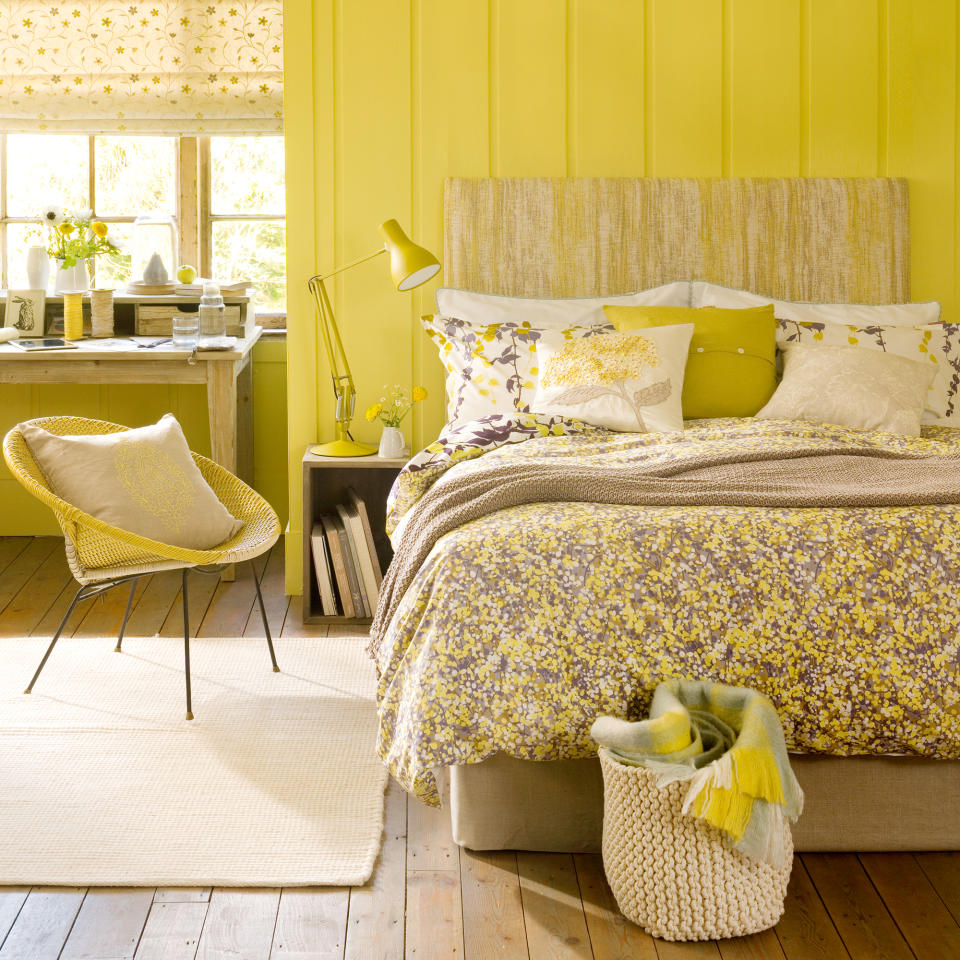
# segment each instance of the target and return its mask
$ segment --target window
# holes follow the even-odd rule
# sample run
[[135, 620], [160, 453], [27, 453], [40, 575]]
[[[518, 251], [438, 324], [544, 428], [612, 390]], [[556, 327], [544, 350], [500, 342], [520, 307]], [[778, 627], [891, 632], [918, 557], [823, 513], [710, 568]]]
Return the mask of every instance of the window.
[[[179, 262], [194, 264], [202, 276], [254, 281], [259, 322], [266, 326], [285, 326], [285, 222], [283, 138], [279, 136], [212, 136], [208, 137], [108, 136], [61, 134], [0, 134], [0, 281], [3, 287], [23, 282], [27, 247], [46, 240], [36, 220], [42, 208], [52, 202], [73, 211], [91, 208], [97, 218], [109, 224], [111, 235], [126, 252], [132, 249], [132, 224], [138, 214], [152, 211], [172, 216], [179, 228]], [[101, 262], [97, 270], [118, 285], [130, 278], [120, 268]]]

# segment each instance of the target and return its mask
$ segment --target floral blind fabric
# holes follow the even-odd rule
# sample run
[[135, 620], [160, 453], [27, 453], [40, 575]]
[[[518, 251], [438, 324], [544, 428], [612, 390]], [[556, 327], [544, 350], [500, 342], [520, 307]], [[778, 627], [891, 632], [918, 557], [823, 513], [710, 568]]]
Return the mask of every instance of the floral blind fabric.
[[113, 0], [69, 0], [63, 3], [40, 0], [0, 0], [0, 129], [7, 131], [74, 131], [112, 133], [150, 133], [273, 132], [282, 130], [282, 0], [236, 0], [232, 2], [117, 2]]

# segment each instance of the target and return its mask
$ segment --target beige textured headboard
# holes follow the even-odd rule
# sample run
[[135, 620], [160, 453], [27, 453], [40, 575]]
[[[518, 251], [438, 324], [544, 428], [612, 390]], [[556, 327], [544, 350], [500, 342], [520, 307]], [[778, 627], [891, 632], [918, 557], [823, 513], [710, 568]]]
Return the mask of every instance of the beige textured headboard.
[[561, 297], [627, 293], [674, 280], [706, 280], [778, 298], [830, 302], [901, 302], [909, 300], [909, 225], [907, 181], [890, 178], [681, 179], [677, 178], [450, 178], [445, 185], [445, 285], [466, 289], [519, 296]]

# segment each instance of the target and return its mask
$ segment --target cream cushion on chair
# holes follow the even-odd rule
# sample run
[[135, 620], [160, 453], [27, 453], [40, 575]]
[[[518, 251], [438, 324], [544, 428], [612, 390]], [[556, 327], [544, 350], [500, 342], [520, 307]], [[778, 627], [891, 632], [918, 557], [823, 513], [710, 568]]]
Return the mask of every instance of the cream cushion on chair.
[[230, 539], [243, 524], [228, 512], [196, 466], [179, 423], [168, 413], [153, 425], [115, 433], [58, 436], [28, 422], [19, 426], [33, 456], [55, 494], [81, 510], [109, 524], [159, 542], [192, 549], [209, 549]]

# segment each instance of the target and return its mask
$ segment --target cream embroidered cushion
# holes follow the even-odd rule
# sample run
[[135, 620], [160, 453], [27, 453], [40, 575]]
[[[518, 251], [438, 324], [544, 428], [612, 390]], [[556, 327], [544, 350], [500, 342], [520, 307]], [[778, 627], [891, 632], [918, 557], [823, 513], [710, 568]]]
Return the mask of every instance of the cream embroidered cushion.
[[881, 351], [863, 350], [850, 346], [813, 347], [801, 345], [789, 345], [784, 352], [784, 375], [780, 385], [764, 408], [757, 414], [757, 418], [807, 420], [907, 436], [919, 436], [926, 393], [935, 371], [925, 363]]
[[180, 424], [168, 413], [153, 425], [111, 434], [57, 436], [27, 422], [19, 425], [31, 452], [52, 490], [62, 499], [106, 523], [162, 543], [194, 549], [209, 549], [231, 538], [243, 525], [225, 509], [194, 463]]
[[568, 342], [559, 346], [542, 341], [536, 348], [541, 374], [532, 407], [534, 413], [571, 417], [614, 430], [636, 432], [683, 432], [681, 397], [689, 344], [694, 331], [694, 324], [679, 324], [636, 331], [608, 334]]
[[726, 308], [752, 307], [773, 304], [777, 320], [789, 320], [802, 323], [816, 323], [821, 322], [847, 324], [863, 327], [876, 325], [895, 326], [918, 326], [939, 321], [942, 308], [937, 301], [897, 304], [879, 304], [816, 303], [779, 300], [746, 291], [738, 290], [711, 283], [698, 281], [691, 284], [691, 305], [695, 307], [712, 306]]

